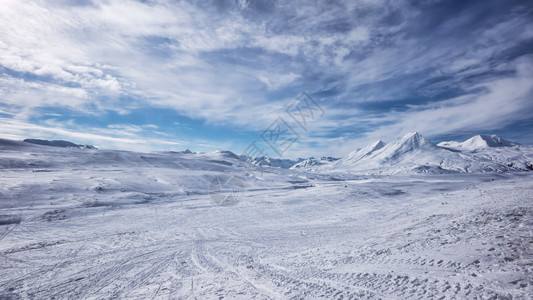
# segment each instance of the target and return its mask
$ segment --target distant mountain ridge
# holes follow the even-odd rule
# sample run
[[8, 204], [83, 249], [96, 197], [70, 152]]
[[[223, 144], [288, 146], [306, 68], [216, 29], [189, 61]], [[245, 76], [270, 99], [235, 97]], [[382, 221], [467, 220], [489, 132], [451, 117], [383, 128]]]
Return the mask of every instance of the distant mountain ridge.
[[47, 146], [57, 147], [70, 148], [91, 149], [97, 149], [97, 148], [91, 145], [86, 145], [76, 144], [68, 141], [60, 140], [53, 140], [31, 139], [24, 139], [23, 142], [40, 145]]
[[[340, 159], [332, 157], [287, 159], [283, 158], [261, 157], [251, 158], [243, 155], [239, 156], [230, 151], [216, 151], [211, 154], [224, 159], [237, 159], [256, 166], [306, 170], [321, 173], [342, 172], [374, 174], [411, 173], [467, 173], [490, 172], [525, 171], [533, 170], [533, 146], [521, 144], [504, 139], [495, 135], [477, 135], [463, 142], [452, 141], [442, 142], [436, 145], [417, 132], [413, 132], [389, 143], [379, 140], [352, 152]], [[6, 140], [0, 141], [0, 150], [21, 147], [30, 147], [30, 144], [60, 148], [97, 149], [93, 146], [76, 144], [68, 141], [56, 140], [25, 139], [23, 142]], [[187, 150], [178, 152], [168, 152], [179, 154], [195, 154]]]

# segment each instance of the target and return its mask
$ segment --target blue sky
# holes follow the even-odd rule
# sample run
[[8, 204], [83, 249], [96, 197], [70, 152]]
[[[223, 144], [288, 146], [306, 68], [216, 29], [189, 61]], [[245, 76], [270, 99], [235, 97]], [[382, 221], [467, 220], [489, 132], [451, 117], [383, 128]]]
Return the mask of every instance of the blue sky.
[[[194, 151], [225, 149], [241, 154], [254, 140], [270, 156], [278, 156], [262, 139], [263, 132], [279, 119], [285, 120], [299, 138], [282, 154], [286, 157], [341, 156], [378, 139], [388, 142], [408, 132], [417, 131], [435, 142], [451, 139], [463, 140], [475, 134], [498, 134], [505, 138], [524, 143], [533, 143], [533, 8], [530, 1], [404, 1], [400, 0], [318, 1], [136, 1], [124, 0], [102, 1], [23, 1], [7, 0], [0, 3], [0, 137], [15, 139], [31, 138], [64, 139], [100, 147], [145, 151], [190, 149]], [[299, 126], [286, 111], [302, 92], [307, 92], [324, 113], [309, 119], [305, 127]]]

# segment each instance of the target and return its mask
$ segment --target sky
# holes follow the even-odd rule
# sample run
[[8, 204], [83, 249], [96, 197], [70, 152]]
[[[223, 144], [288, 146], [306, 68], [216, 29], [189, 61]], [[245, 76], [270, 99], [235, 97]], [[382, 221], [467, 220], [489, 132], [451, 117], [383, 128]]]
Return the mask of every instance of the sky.
[[533, 6], [530, 1], [411, 0], [287, 1], [206, 0], [202, 1], [64, 0], [46, 1], [0, 0], [0, 137], [19, 140], [25, 138], [62, 139], [104, 148], [140, 151], [192, 150], [197, 151], [229, 150], [239, 154], [259, 153], [274, 157], [343, 156], [378, 139], [389, 142], [415, 130], [432, 141], [463, 140], [477, 134], [497, 134], [504, 138], [533, 145]]

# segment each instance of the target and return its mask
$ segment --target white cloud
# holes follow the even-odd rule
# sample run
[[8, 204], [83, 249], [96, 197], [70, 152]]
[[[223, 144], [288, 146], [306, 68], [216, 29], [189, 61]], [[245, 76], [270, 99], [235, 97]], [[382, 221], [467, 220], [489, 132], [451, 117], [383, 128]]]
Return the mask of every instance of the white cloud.
[[291, 35], [276, 35], [266, 36], [260, 35], [255, 37], [252, 45], [259, 47], [264, 48], [270, 51], [277, 52], [290, 55], [292, 56], [296, 56], [306, 43], [306, 38], [301, 36]]
[[483, 89], [483, 93], [462, 96], [439, 102], [422, 106], [417, 106], [410, 110], [403, 112], [389, 112], [389, 119], [395, 122], [390, 125], [382, 126], [366, 134], [366, 138], [358, 140], [361, 142], [370, 142], [378, 139], [391, 140], [408, 132], [418, 131], [427, 136], [436, 136], [453, 133], [497, 130], [519, 120], [529, 119], [533, 110], [533, 105], [529, 100], [533, 95], [533, 82], [529, 79], [533, 77], [533, 57], [522, 57], [513, 63], [517, 73], [516, 77], [497, 79], [472, 87], [472, 90]]
[[[201, 58], [200, 53], [223, 49], [234, 49], [241, 46], [253, 46], [294, 56], [301, 52], [312, 57], [333, 44], [344, 43], [350, 44], [363, 42], [368, 39], [368, 29], [359, 26], [347, 34], [335, 34], [332, 41], [327, 40], [327, 35], [310, 33], [310, 38], [299, 35], [273, 34], [264, 24], [251, 22], [238, 13], [216, 16], [185, 2], [173, 3], [164, 1], [149, 3], [128, 0], [102, 1], [86, 6], [60, 6], [40, 1], [36, 2], [8, 1], [0, 9], [0, 65], [17, 72], [38, 76], [38, 78], [51, 77], [55, 82], [35, 81], [8, 85], [10, 92], [4, 94], [4, 103], [24, 105], [30, 107], [58, 106], [82, 109], [86, 106], [125, 113], [129, 110], [113, 100], [117, 96], [127, 94], [153, 105], [174, 109], [190, 117], [237, 124], [258, 121], [245, 117], [248, 111], [258, 106], [269, 107], [261, 93], [262, 87], [248, 76], [251, 70], [215, 66]], [[271, 90], [277, 90], [303, 77], [297, 71], [271, 73], [269, 69], [256, 73], [259, 80]], [[344, 56], [349, 53], [347, 49], [333, 47], [326, 64], [334, 60], [340, 64]], [[15, 91], [28, 89], [22, 85], [31, 85], [36, 92], [29, 95], [22, 95]], [[149, 38], [167, 39], [160, 45], [154, 45]], [[159, 47], [168, 54], [153, 53], [154, 47]], [[3, 80], [18, 81], [5, 75]], [[52, 92], [58, 92], [57, 97], [50, 97]], [[310, 46], [311, 41], [318, 42], [317, 46]], [[39, 95], [38, 90], [43, 90], [45, 95]]]
[[[234, 125], [247, 130], [261, 130], [271, 123], [296, 94], [270, 100], [273, 94], [295, 87], [323, 90], [326, 86], [338, 86], [343, 93], [330, 97], [331, 106], [380, 100], [396, 100], [404, 95], [384, 99], [384, 95], [405, 92], [405, 86], [393, 87], [364, 95], [353, 94], [351, 89], [386, 80], [392, 80], [431, 71], [427, 79], [456, 74], [452, 80], [437, 83], [424, 95], [431, 95], [438, 88], [453, 84], [452, 88], [468, 92], [480, 87], [488, 90], [486, 94], [452, 99], [427, 106], [416, 106], [404, 112], [391, 112], [386, 116], [364, 116], [358, 111], [328, 109], [327, 117], [317, 123], [317, 131], [324, 134], [343, 128], [347, 130], [365, 122], [375, 122], [378, 129], [369, 134], [368, 138], [390, 138], [406, 131], [418, 130], [430, 135], [466, 128], [496, 128], [522, 116], [530, 89], [524, 68], [532, 67], [528, 60], [506, 66], [506, 61], [487, 63], [513, 45], [509, 40], [519, 42], [531, 38], [532, 26], [526, 17], [514, 16], [478, 30], [475, 41], [452, 43], [445, 35], [435, 38], [430, 34], [411, 35], [401, 31], [420, 11], [402, 1], [349, 1], [336, 5], [320, 2], [312, 6], [289, 2], [275, 4], [282, 14], [248, 17], [242, 12], [251, 10], [244, 1], [234, 10], [219, 14], [184, 1], [176, 2], [168, 1], [96, 0], [93, 5], [71, 6], [62, 2], [5, 0], [0, 7], [0, 65], [10, 70], [0, 76], [0, 108], [18, 120], [27, 120], [42, 107], [59, 107], [94, 115], [109, 110], [124, 114], [140, 107], [154, 107], [171, 109], [191, 118], [204, 119], [209, 123]], [[493, 77], [474, 83], [461, 80], [481, 73], [499, 70], [520, 70], [517, 77], [504, 79]], [[131, 137], [152, 127], [137, 127], [109, 127], [101, 134], [112, 133], [118, 136], [121, 130]], [[457, 22], [464, 22], [468, 16], [443, 21], [443, 28], [453, 29]], [[399, 15], [397, 23], [382, 25], [384, 16], [390, 13]], [[318, 138], [312, 141], [328, 148], [331, 138]], [[362, 9], [365, 14], [355, 18], [356, 9]], [[396, 124], [379, 127], [378, 121]], [[1, 132], [11, 135], [6, 128], [2, 126]]]
[[364, 42], [368, 41], [369, 37], [369, 31], [367, 28], [363, 27], [358, 27], [354, 29], [353, 29], [348, 33], [346, 37], [346, 41], [350, 43]]
[[286, 74], [273, 74], [265, 72], [261, 72], [256, 75], [257, 78], [267, 86], [269, 90], [276, 90], [279, 88], [287, 85], [299, 78], [301, 78], [301, 75], [295, 74], [291, 72], [292, 73]]

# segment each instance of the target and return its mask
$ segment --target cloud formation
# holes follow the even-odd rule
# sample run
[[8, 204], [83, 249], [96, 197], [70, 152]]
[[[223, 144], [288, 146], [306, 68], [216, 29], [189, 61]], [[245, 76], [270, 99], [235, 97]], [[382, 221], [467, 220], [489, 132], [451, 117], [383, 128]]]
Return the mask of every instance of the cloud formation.
[[[23, 138], [39, 127], [43, 136], [70, 136], [66, 132], [87, 132], [101, 137], [98, 141], [104, 147], [129, 148], [131, 144], [119, 138], [135, 141], [153, 139], [153, 149], [167, 148], [169, 142], [204, 145], [205, 141], [238, 152], [274, 120], [301, 91], [308, 91], [327, 112], [287, 155], [341, 155], [376, 138], [391, 139], [408, 131], [416, 130], [435, 139], [448, 134], [472, 134], [513, 128], [513, 124], [529, 120], [533, 112], [531, 70], [533, 66], [533, 13], [527, 1], [486, 1], [482, 3], [458, 1], [315, 1], [311, 6], [308, 1], [178, 1], [162, 0], [28, 1], [6, 0], [0, 7], [0, 136]], [[147, 121], [156, 122], [157, 128], [146, 129]], [[176, 130], [175, 122], [187, 125]], [[190, 135], [184, 128], [192, 128]]]

